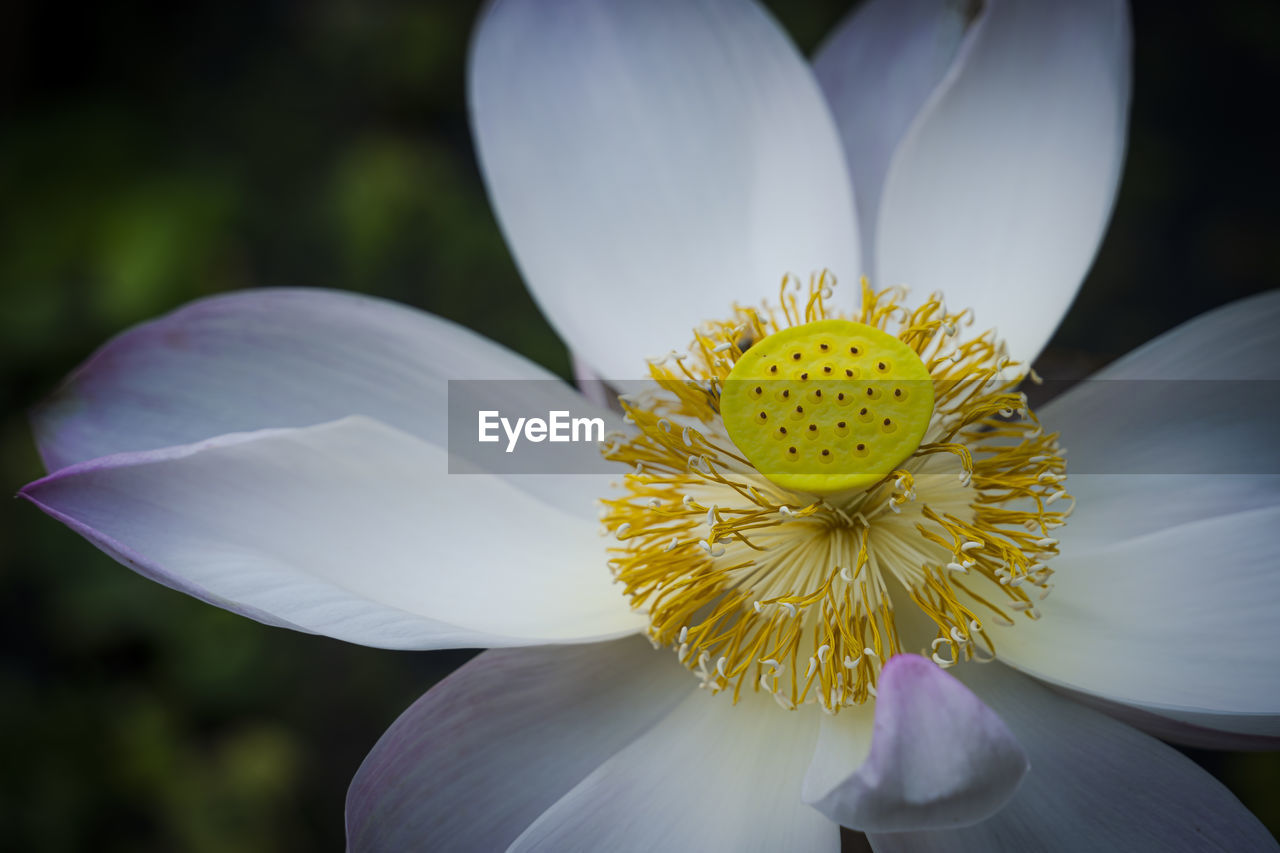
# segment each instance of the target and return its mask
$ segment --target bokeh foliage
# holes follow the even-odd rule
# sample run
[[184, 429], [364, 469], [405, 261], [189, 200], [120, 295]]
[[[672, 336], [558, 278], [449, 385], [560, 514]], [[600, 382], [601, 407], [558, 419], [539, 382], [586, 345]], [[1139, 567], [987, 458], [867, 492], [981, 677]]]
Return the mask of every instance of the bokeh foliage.
[[[564, 374], [568, 357], [525, 292], [487, 205], [469, 141], [463, 93], [467, 36], [478, 6], [471, 2], [341, 1], [167, 4], [124, 0], [72, 8], [19, 0], [0, 15], [0, 365], [3, 369], [0, 480], [11, 491], [42, 473], [22, 413], [100, 342], [130, 325], [203, 295], [265, 284], [327, 286], [387, 296], [452, 318]], [[418, 654], [379, 652], [256, 625], [137, 578], [28, 506], [14, 501], [0, 515], [3, 754], [0, 818], [8, 847], [25, 850], [316, 850], [341, 848], [344, 787], [366, 750], [404, 705], [470, 655], [467, 651]], [[1267, 123], [1265, 93], [1276, 91], [1280, 13], [1264, 0], [1236, 0], [1170, 15], [1150, 1], [1136, 8], [1137, 72], [1131, 153], [1116, 217], [1096, 268], [1046, 358], [1046, 371], [1084, 372], [1208, 307], [1277, 282], [1276, 130]], [[1280, 765], [1273, 757], [1196, 754], [1276, 830]], [[770, 3], [804, 50], [811, 50], [851, 4], [832, 0]]]

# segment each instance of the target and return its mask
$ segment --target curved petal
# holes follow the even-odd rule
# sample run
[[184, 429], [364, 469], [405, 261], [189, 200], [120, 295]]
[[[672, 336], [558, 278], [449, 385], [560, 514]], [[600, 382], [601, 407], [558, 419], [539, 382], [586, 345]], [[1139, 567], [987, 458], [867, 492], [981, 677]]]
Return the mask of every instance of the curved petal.
[[[1280, 407], [1276, 387], [1280, 372], [1275, 330], [1280, 322], [1280, 291], [1230, 304], [1187, 323], [1138, 349], [1044, 407], [1040, 417], [1070, 451], [1068, 488], [1077, 501], [1067, 527], [1055, 532], [1063, 555], [1053, 562], [1055, 590], [1039, 607], [1045, 619], [1009, 630], [992, 625], [1001, 659], [1058, 685], [1196, 727], [1262, 737], [1280, 736], [1280, 690], [1268, 673], [1280, 635], [1271, 611], [1280, 601], [1280, 586], [1273, 571], [1280, 549], [1273, 527], [1280, 511], [1280, 455], [1273, 434]], [[1203, 743], [1201, 732], [1186, 733]]]
[[1068, 525], [1057, 534], [1064, 554], [1074, 556], [1204, 519], [1280, 505], [1280, 448], [1272, 437], [1280, 406], [1275, 380], [1280, 377], [1280, 357], [1276, 345], [1276, 329], [1280, 323], [1280, 290], [1228, 304], [1196, 318], [1148, 343], [1063, 394], [1041, 409], [1041, 422], [1058, 433], [1070, 453], [1068, 489], [1077, 501]]
[[[309, 289], [266, 289], [232, 293], [195, 302], [168, 315], [125, 332], [99, 349], [32, 415], [39, 448], [49, 471], [114, 453], [170, 447], [235, 432], [316, 425], [351, 415], [366, 415], [438, 445], [446, 446], [448, 379], [530, 380], [530, 387], [560, 408], [581, 412], [588, 404], [544, 369], [462, 327], [426, 313], [383, 300], [341, 292]], [[573, 476], [516, 478], [517, 485], [562, 506], [593, 517], [604, 477]]]
[[1274, 440], [1274, 424], [1280, 416], [1280, 395], [1276, 390], [1280, 369], [1275, 333], [1280, 321], [1280, 290], [1229, 304], [1186, 323], [1130, 353], [1045, 406], [1039, 415], [1046, 427], [1060, 433], [1063, 446], [1070, 451], [1068, 489], [1077, 500], [1069, 524], [1058, 533], [1064, 555], [1075, 556], [1201, 520], [1280, 505], [1280, 448]]
[[[1175, 529], [1191, 523], [1280, 505], [1280, 474], [1251, 475], [1240, 473], [1207, 474], [1164, 474], [1146, 473], [1112, 474], [1070, 474], [1077, 460], [1075, 450], [1069, 446], [1067, 489], [1075, 499], [1075, 508], [1065, 527], [1055, 531], [1062, 553], [1074, 559], [1133, 539]], [[1235, 464], [1222, 456], [1233, 454], [1240, 465], [1247, 464], [1247, 447], [1259, 447], [1258, 460], [1274, 455], [1274, 451], [1250, 442], [1228, 448], [1224, 442], [1211, 439], [1206, 431], [1201, 447], [1224, 451], [1222, 455], [1189, 454], [1187, 448], [1198, 444], [1179, 444], [1175, 441], [1141, 449], [1121, 465], [1192, 464], [1196, 465]], [[1180, 420], [1186, 426], [1185, 413], [1179, 413], [1152, 432], [1153, 437], [1168, 433], [1165, 428]], [[1269, 428], [1262, 423], [1249, 425], [1255, 438]], [[1196, 442], [1193, 429], [1187, 431], [1190, 442]]]
[[683, 701], [669, 715], [606, 762], [553, 805], [512, 844], [509, 851], [622, 850], [774, 851], [778, 850], [839, 851], [839, 827], [800, 802], [800, 782], [817, 736], [818, 722], [814, 713], [785, 713], [761, 696], [747, 694], [739, 704], [698, 691]]
[[1056, 558], [1053, 593], [1037, 605], [1044, 618], [1008, 629], [988, 624], [999, 659], [1046, 681], [1195, 725], [1244, 734], [1280, 736], [1280, 683], [1274, 678], [1276, 649], [1280, 647], [1280, 576], [1276, 572], [1280, 506], [1186, 524], [1081, 555], [1069, 554]]
[[[1274, 440], [1274, 424], [1280, 416], [1280, 349], [1276, 347], [1280, 310], [1280, 290], [1232, 303], [1199, 317], [1146, 344], [1043, 407], [1040, 420], [1059, 434], [1069, 453], [1069, 486], [1079, 505], [1063, 535], [1071, 549], [1103, 544], [1194, 519], [1275, 504], [1280, 472], [1280, 448]], [[1125, 513], [1114, 512], [1123, 503]]]
[[872, 835], [869, 840], [876, 853], [986, 853], [993, 850], [1106, 851], [1160, 850], [1181, 853], [1211, 849], [1225, 851], [1278, 849], [1268, 832], [1227, 789], [1180, 753], [1148, 736], [1061, 697], [997, 664], [960, 666], [952, 671], [1003, 719], [1029, 754], [1032, 769], [1011, 801], [993, 817], [977, 825], [943, 832], [917, 832]]
[[540, 305], [572, 350], [609, 381], [643, 377], [647, 358], [687, 344], [695, 324], [728, 314], [734, 301], [749, 305], [777, 294], [780, 279], [788, 272], [803, 276], [827, 268], [852, 283], [861, 272], [850, 188], [836, 129], [809, 67], [773, 20], [747, 0], [558, 0], [505, 0], [493, 4], [478, 26], [469, 63], [469, 98], [480, 163], [500, 223], [526, 280]]
[[[830, 790], [819, 788], [812, 768], [806, 779], [804, 800], [841, 825], [869, 832], [892, 832], [965, 826], [983, 820], [997, 811], [1014, 793], [1027, 770], [1027, 757], [1004, 723], [967, 688], [930, 661], [917, 655], [903, 654], [891, 658], [880, 673], [874, 730], [866, 760]], [[831, 760], [820, 752], [814, 756], [815, 765]]]
[[827, 38], [814, 57], [814, 70], [836, 120], [853, 184], [865, 266], [874, 268], [875, 229], [884, 185], [892, 155], [926, 101], [953, 63], [967, 25], [965, 8], [951, 0], [876, 0], [858, 5]]
[[1277, 324], [1280, 320], [1280, 290], [1272, 290], [1231, 302], [1204, 313], [1157, 337], [1119, 359], [1094, 375], [1095, 379], [1120, 380], [1274, 380], [1280, 377], [1280, 354], [1276, 350]]
[[[842, 709], [839, 714], [826, 716], [821, 720], [818, 740], [804, 778], [801, 793], [802, 800], [812, 805], [837, 788], [866, 760], [870, 751], [874, 727], [874, 702]], [[838, 822], [838, 817], [827, 815]]]
[[1078, 3], [1046, 3], [1033, 0], [989, 0], [966, 34], [955, 63], [903, 139], [889, 164], [876, 228], [875, 279], [879, 285], [904, 284], [922, 293], [940, 289], [952, 305], [973, 307], [982, 328], [998, 327], [1015, 359], [1030, 360], [1040, 351], [1063, 316], [1090, 265], [1110, 215], [1124, 154], [1130, 84], [1130, 29], [1124, 0], [1090, 0]]
[[604, 761], [630, 743], [697, 686], [695, 680], [665, 652], [657, 652], [643, 639], [631, 638], [600, 644], [496, 650], [484, 653], [444, 680], [405, 711], [379, 740], [357, 771], [347, 795], [347, 844], [351, 853], [428, 849], [503, 850], [542, 813]]
[[119, 561], [155, 581], [263, 622], [387, 648], [427, 648], [583, 641], [631, 633], [643, 625], [610, 581], [604, 544], [590, 522], [554, 510], [489, 474], [446, 475], [446, 455], [439, 448], [379, 423], [358, 417], [310, 428], [227, 435], [192, 445], [112, 456], [66, 468], [24, 488], [20, 494]]
[[[1162, 740], [1200, 749], [1240, 751], [1280, 751], [1280, 735], [1271, 736], [1231, 732], [1177, 720], [1128, 705], [1102, 699], [1096, 696], [1057, 686], [1057, 691], [1075, 701], [1100, 711], [1120, 721]], [[1257, 677], [1267, 677], [1260, 672]], [[1199, 715], [1203, 723], [1205, 715]]]

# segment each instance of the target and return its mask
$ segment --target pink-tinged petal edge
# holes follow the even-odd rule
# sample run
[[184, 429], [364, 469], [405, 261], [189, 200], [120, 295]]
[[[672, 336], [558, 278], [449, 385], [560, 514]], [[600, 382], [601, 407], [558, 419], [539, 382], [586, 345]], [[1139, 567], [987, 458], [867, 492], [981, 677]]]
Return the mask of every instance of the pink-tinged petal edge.
[[[507, 380], [470, 383], [466, 392], [492, 409], [514, 404], [513, 396], [526, 395], [540, 406], [604, 418], [610, 429], [619, 424], [606, 409], [596, 407], [545, 369], [459, 325], [405, 305], [353, 293], [307, 288], [260, 288], [222, 294], [192, 302], [168, 314], [126, 330], [100, 347], [30, 414], [38, 447], [48, 471], [112, 454], [185, 445], [221, 435], [267, 429], [308, 427], [354, 415], [369, 417], [444, 448], [447, 444], [448, 387], [451, 380]], [[595, 521], [597, 499], [607, 491], [608, 475], [526, 475], [509, 477], [511, 483], [547, 503]]]
[[683, 668], [638, 637], [590, 645], [491, 650], [481, 654], [424, 694], [391, 725], [368, 754], [351, 782], [345, 804], [349, 853], [394, 853], [415, 849], [502, 850], [586, 776], [669, 713], [697, 685]]
[[1174, 853], [1273, 851], [1280, 849], [1265, 827], [1220, 783], [1184, 755], [1141, 732], [1073, 702], [1001, 664], [959, 666], [956, 674], [1008, 723], [1034, 765], [1010, 802], [986, 821], [951, 830], [871, 834], [868, 839], [876, 853], [987, 853], [1008, 850], [1033, 850], [1048, 853], [1130, 853], [1139, 849]]
[[890, 658], [881, 672], [870, 751], [864, 763], [831, 790], [813, 790], [807, 783], [803, 799], [840, 824], [868, 832], [890, 832], [957, 827], [976, 823], [995, 813], [1015, 793], [1029, 766], [1024, 751], [999, 717], [959, 681], [928, 660], [917, 655], [903, 654]]
[[[166, 586], [261, 622], [383, 648], [473, 647], [588, 642], [635, 633], [644, 623], [609, 581], [603, 545], [590, 522], [561, 513], [488, 474], [455, 475], [444, 489], [445, 451], [374, 420], [354, 417], [312, 427], [227, 435], [185, 446], [122, 454], [73, 465], [26, 486], [19, 494], [131, 569]], [[495, 537], [479, 505], [505, 518], [504, 536]], [[472, 568], [462, 576], [449, 570], [463, 562]]]
[[62, 523], [118, 562], [145, 577], [166, 587], [267, 625], [287, 628], [307, 633], [314, 633], [258, 608], [218, 597], [202, 587], [165, 568], [132, 548], [55, 507], [40, 496], [43, 489], [82, 474], [109, 469], [120, 464], [143, 464], [181, 458], [207, 447], [232, 445], [252, 438], [252, 433], [238, 433], [216, 437], [200, 443], [141, 452], [122, 452], [66, 466], [23, 486], [16, 496], [28, 501], [50, 517]]

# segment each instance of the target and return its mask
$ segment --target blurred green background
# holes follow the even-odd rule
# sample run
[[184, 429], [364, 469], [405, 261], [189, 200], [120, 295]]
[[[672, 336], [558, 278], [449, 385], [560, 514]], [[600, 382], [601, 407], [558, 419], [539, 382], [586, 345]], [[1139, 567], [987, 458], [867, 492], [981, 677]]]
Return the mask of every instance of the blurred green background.
[[[109, 335], [198, 296], [258, 285], [321, 285], [387, 296], [450, 317], [562, 373], [567, 355], [526, 295], [485, 200], [470, 143], [463, 96], [466, 43], [478, 4], [341, 0], [167, 3], [119, 0], [80, 8], [17, 0], [0, 12], [0, 358], [3, 364], [0, 481], [11, 492], [42, 473], [22, 413]], [[10, 500], [0, 515], [1, 753], [0, 828], [8, 850], [341, 850], [345, 786], [369, 746], [406, 705], [472, 653], [391, 653], [271, 629], [224, 613], [134, 576], [28, 505]], [[1280, 6], [1263, 0], [1185, 6], [1175, 15], [1148, 0], [1135, 8], [1136, 76], [1131, 149], [1115, 219], [1090, 279], [1041, 366], [1046, 374], [1080, 374], [1203, 310], [1280, 282], [1273, 92], [1279, 91]], [[1266, 755], [1192, 753], [1279, 833], [1280, 760]], [[807, 52], [851, 4], [815, 0], [769, 4]]]

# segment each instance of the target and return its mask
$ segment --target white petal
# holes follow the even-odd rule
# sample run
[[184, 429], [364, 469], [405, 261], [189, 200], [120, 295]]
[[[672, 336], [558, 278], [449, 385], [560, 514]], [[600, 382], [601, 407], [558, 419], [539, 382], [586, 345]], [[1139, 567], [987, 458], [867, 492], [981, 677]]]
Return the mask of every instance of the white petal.
[[874, 703], [869, 702], [861, 706], [843, 709], [836, 715], [826, 716], [821, 720], [819, 738], [802, 784], [802, 799], [811, 805], [838, 787], [865, 761], [871, 748], [874, 720]]
[[880, 285], [906, 284], [919, 294], [942, 289], [949, 305], [973, 307], [982, 328], [998, 327], [1015, 359], [1031, 359], [1039, 352], [1064, 314], [1091, 263], [1109, 217], [1123, 160], [1129, 96], [1130, 34], [1126, 5], [1120, 0], [1056, 3], [989, 0], [967, 33], [953, 67], [908, 132], [890, 163], [876, 227], [875, 280]]
[[[1196, 521], [1276, 506], [1280, 501], [1280, 475], [1214, 474], [1162, 474], [1141, 472], [1125, 474], [1071, 474], [1076, 455], [1073, 451], [1068, 458], [1068, 479], [1065, 485], [1077, 503], [1066, 527], [1054, 531], [1064, 553], [1073, 559], [1131, 539], [1177, 528]], [[1241, 462], [1245, 461], [1241, 447], [1227, 448], [1224, 443], [1212, 440], [1207, 435], [1203, 446], [1238, 454]], [[1187, 455], [1187, 463], [1199, 465], [1221, 461]], [[1171, 462], [1167, 456], [1150, 458], [1150, 465]], [[1158, 449], [1187, 451], [1174, 442]], [[1263, 450], [1258, 454], [1265, 457], [1269, 451]]]
[[1280, 736], [1280, 684], [1274, 676], [1276, 649], [1280, 647], [1280, 577], [1275, 570], [1278, 561], [1280, 506], [1186, 524], [1080, 555], [1068, 554], [1054, 560], [1053, 593], [1037, 605], [1044, 618], [1008, 629], [988, 624], [1000, 659], [1044, 680], [1196, 725], [1246, 734]]
[[1280, 290], [1273, 290], [1232, 302], [1200, 315], [1148, 342], [1097, 373], [1093, 378], [1113, 380], [1272, 380], [1280, 378], [1280, 358], [1276, 346], [1280, 317]]
[[[1280, 736], [1240, 733], [1205, 727], [1204, 723], [1211, 719], [1211, 715], [1197, 714], [1202, 726], [1177, 720], [1129, 705], [1103, 699], [1097, 696], [1057, 686], [1058, 693], [1162, 740], [1199, 749], [1241, 751], [1280, 751]], [[1269, 673], [1258, 673], [1256, 677], [1269, 677]]]
[[851, 193], [837, 132], [810, 68], [776, 24], [758, 6], [744, 0], [566, 0], [554, 4], [509, 0], [493, 4], [481, 22], [472, 47], [468, 93], [480, 161], [500, 223], [527, 282], [548, 317], [574, 351], [610, 381], [644, 377], [644, 359], [686, 345], [696, 324], [727, 315], [733, 303], [753, 304], [776, 296], [780, 279], [788, 272], [804, 277], [827, 268], [843, 279], [851, 301], [860, 267]]
[[870, 840], [875, 853], [985, 853], [1002, 850], [1129, 852], [1139, 850], [1158, 850], [1179, 853], [1208, 850], [1234, 851], [1275, 850], [1277, 845], [1265, 828], [1219, 783], [1176, 750], [1103, 715], [1077, 705], [996, 664], [962, 666], [953, 671], [1002, 717], [1028, 752], [1032, 768], [1014, 798], [992, 818], [974, 826], [949, 831], [871, 835]]
[[838, 125], [854, 187], [864, 263], [874, 268], [875, 229], [885, 180], [892, 155], [926, 101], [952, 65], [966, 27], [965, 8], [950, 0], [874, 0], [857, 6], [823, 43], [814, 60], [814, 70]]
[[1280, 492], [1280, 444], [1274, 440], [1274, 424], [1280, 416], [1280, 394], [1275, 391], [1280, 374], [1280, 290], [1230, 304], [1197, 318], [1141, 347], [1045, 406], [1039, 416], [1048, 429], [1061, 433], [1061, 442], [1068, 450], [1069, 489], [1078, 497], [1078, 508], [1062, 537], [1068, 549], [1091, 547], [1200, 518], [1275, 504]]
[[[40, 451], [49, 471], [113, 453], [154, 449], [195, 442], [232, 432], [313, 425], [352, 415], [365, 415], [444, 447], [447, 434], [447, 384], [449, 379], [528, 380], [525, 389], [577, 414], [608, 417], [607, 412], [585, 412], [586, 402], [542, 368], [462, 327], [423, 312], [379, 299], [333, 291], [298, 289], [249, 290], [202, 300], [130, 330], [106, 344], [64, 382], [33, 418]], [[520, 487], [594, 518], [595, 499], [605, 492], [604, 478], [585, 475], [554, 477], [523, 476], [514, 479]], [[509, 395], [513, 385], [494, 385]]]
[[604, 544], [591, 522], [554, 510], [490, 474], [448, 475], [445, 451], [397, 430], [360, 417], [310, 428], [227, 435], [194, 445], [118, 455], [69, 467], [26, 487], [21, 494], [126, 565], [159, 582], [260, 621], [379, 647], [424, 648], [584, 641], [629, 633], [643, 625], [610, 581]]
[[544, 813], [509, 849], [515, 851], [633, 850], [638, 851], [839, 851], [839, 828], [800, 801], [800, 785], [819, 727], [814, 708], [788, 713], [760, 696], [748, 694], [734, 707], [727, 696], [712, 697], [700, 690], [683, 701], [672, 713], [604, 764]]
[[1280, 510], [1280, 455], [1274, 435], [1280, 400], [1273, 388], [1280, 373], [1275, 331], [1280, 320], [1280, 291], [1233, 303], [1196, 319], [1143, 346], [1043, 408], [1040, 419], [1069, 449], [1067, 486], [1078, 502], [1067, 526], [1055, 532], [1064, 555], [1053, 562], [1055, 590], [1039, 607], [1045, 619], [998, 632], [997, 652], [1005, 661], [1062, 686], [1191, 725], [1248, 735], [1280, 736], [1280, 689], [1269, 675], [1280, 633], [1269, 609], [1280, 605], [1280, 585], [1273, 570], [1280, 548], [1273, 526]]
[[1280, 504], [1280, 444], [1274, 440], [1275, 422], [1280, 416], [1280, 395], [1274, 391], [1280, 371], [1276, 329], [1280, 327], [1280, 290], [1233, 303], [1196, 318], [1137, 349], [1043, 407], [1040, 416], [1047, 429], [1061, 433], [1061, 444], [1069, 451], [1067, 487], [1077, 502], [1069, 524], [1056, 534], [1066, 555], [1078, 556], [1101, 547], [1201, 520]]
[[368, 754], [352, 782], [347, 800], [348, 849], [353, 853], [426, 849], [501, 851], [557, 799], [650, 726], [696, 687], [696, 682], [668, 651], [655, 651], [645, 640], [631, 638], [599, 644], [495, 650], [482, 654], [427, 693], [397, 719]]
[[[829, 789], [819, 783], [833, 775], [826, 766], [834, 757], [817, 752], [804, 787], [804, 800], [839, 824], [868, 832], [887, 832], [967, 826], [991, 816], [1014, 794], [1027, 769], [1026, 755], [999, 717], [963, 685], [932, 662], [918, 655], [904, 654], [890, 658], [881, 672], [875, 709], [874, 732], [866, 759], [860, 766], [848, 765], [845, 777]], [[840, 758], [853, 752], [846, 736]]]

